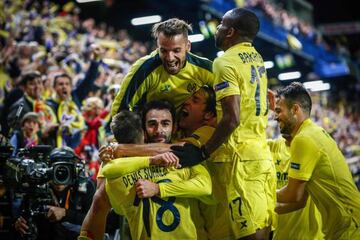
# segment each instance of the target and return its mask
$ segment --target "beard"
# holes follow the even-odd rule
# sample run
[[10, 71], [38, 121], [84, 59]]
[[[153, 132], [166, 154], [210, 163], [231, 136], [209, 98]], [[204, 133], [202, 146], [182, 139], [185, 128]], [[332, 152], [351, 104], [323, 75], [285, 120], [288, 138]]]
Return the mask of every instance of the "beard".
[[284, 126], [280, 127], [280, 132], [284, 138], [291, 136], [292, 133], [295, 127], [296, 123], [296, 119], [294, 117], [290, 116], [289, 118], [282, 122]]
[[215, 35], [215, 46], [220, 49], [222, 49], [222, 47], [224, 40], [221, 36], [217, 35]]

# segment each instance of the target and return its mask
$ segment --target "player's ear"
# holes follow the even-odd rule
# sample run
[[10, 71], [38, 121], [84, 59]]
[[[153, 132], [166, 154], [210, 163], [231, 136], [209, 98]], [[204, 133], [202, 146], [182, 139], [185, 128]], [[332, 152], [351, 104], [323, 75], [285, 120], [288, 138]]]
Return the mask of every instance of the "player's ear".
[[231, 27], [228, 29], [228, 31], [226, 35], [227, 38], [232, 38], [234, 35], [236, 31], [235, 28]]
[[188, 40], [186, 46], [186, 50], [188, 53], [191, 49], [191, 44], [190, 40]]

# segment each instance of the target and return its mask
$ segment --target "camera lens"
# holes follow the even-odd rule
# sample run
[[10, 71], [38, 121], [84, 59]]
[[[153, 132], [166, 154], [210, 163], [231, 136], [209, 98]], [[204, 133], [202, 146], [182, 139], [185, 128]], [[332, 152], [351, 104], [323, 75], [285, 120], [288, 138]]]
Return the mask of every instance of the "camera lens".
[[54, 167], [54, 179], [53, 179], [55, 184], [61, 184], [66, 185], [70, 184], [71, 176], [71, 171], [69, 167], [65, 165], [59, 165]]

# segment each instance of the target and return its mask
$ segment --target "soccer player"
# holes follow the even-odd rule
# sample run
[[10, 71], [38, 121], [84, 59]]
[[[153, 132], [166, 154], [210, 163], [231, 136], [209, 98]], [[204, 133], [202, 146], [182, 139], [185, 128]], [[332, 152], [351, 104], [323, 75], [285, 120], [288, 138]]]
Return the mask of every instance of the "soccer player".
[[[159, 160], [154, 157], [138, 157], [117, 159], [109, 162], [104, 166], [103, 171], [104, 176], [107, 177], [106, 190], [112, 206], [117, 213], [123, 213], [128, 220], [133, 239], [163, 239], [167, 237], [178, 239], [197, 239], [196, 229], [191, 219], [190, 210], [190, 201], [189, 197], [198, 197], [211, 194], [211, 183], [210, 176], [206, 169], [201, 165], [190, 168], [175, 169], [156, 166], [150, 166], [154, 161]], [[116, 115], [112, 124], [112, 129], [118, 141], [130, 143], [130, 138], [137, 139], [137, 143], [144, 143], [140, 139], [144, 136], [135, 131], [135, 129], [141, 128], [141, 121], [135, 118], [135, 113], [127, 112]], [[162, 110], [155, 109], [149, 111], [146, 117], [154, 121], [166, 118], [171, 126], [172, 124], [171, 116], [168, 110]], [[164, 152], [165, 158], [176, 158], [174, 154]], [[170, 162], [175, 162], [170, 159]]]
[[192, 30], [191, 26], [184, 21], [176, 18], [173, 18], [153, 25], [152, 34], [156, 40], [158, 48], [149, 55], [138, 60], [132, 67], [129, 72], [125, 77], [112, 106], [112, 116], [123, 109], [134, 110], [139, 109], [147, 102], [153, 100], [164, 99], [170, 101], [177, 109], [189, 97], [202, 86], [206, 84], [212, 87], [213, 81], [212, 66], [212, 62], [205, 58], [200, 57], [190, 53], [191, 44], [188, 38], [188, 32]]
[[[270, 231], [270, 225], [274, 216], [275, 200], [275, 170], [266, 140], [265, 130], [267, 123], [268, 106], [267, 101], [267, 77], [262, 57], [251, 44], [259, 29], [259, 20], [255, 14], [242, 8], [237, 8], [229, 11], [223, 16], [221, 24], [217, 28], [215, 38], [216, 46], [226, 52], [214, 61], [213, 68], [215, 78], [214, 87], [216, 92], [218, 125], [210, 140], [202, 147], [200, 152], [203, 160], [212, 156], [212, 162], [218, 163], [219, 178], [225, 187], [231, 226], [236, 239], [267, 239]], [[190, 152], [199, 152], [196, 148], [185, 146], [182, 151], [190, 156]], [[184, 162], [179, 163], [184, 166]]]
[[309, 94], [302, 84], [297, 82], [294, 82], [286, 87], [278, 91], [275, 111], [282, 135], [291, 137], [290, 153], [291, 157], [289, 172], [289, 177], [287, 185], [277, 191], [277, 201], [282, 204], [277, 206], [277, 212], [287, 212], [295, 210], [301, 207], [309, 194], [317, 207], [320, 211], [323, 223], [322, 231], [325, 235], [325, 239], [360, 239], [360, 194], [355, 185], [344, 157], [335, 142], [324, 129], [311, 122], [310, 115], [312, 102]]
[[[212, 86], [214, 78], [212, 71], [212, 62], [205, 58], [200, 57], [190, 53], [191, 45], [188, 39], [188, 32], [192, 30], [191, 26], [184, 21], [176, 18], [173, 18], [153, 25], [152, 33], [157, 42], [158, 48], [149, 55], [142, 58], [135, 62], [123, 81], [119, 92], [114, 101], [111, 111], [113, 115], [124, 109], [133, 110], [139, 109], [147, 102], [158, 99], [166, 99], [178, 107], [197, 90], [202, 86], [206, 84]], [[82, 226], [83, 231], [95, 230], [100, 233], [89, 234], [96, 239], [102, 237], [104, 230], [95, 227], [102, 226], [106, 219], [107, 211], [110, 207], [106, 200], [99, 197], [104, 195], [104, 181], [101, 176], [101, 168], [97, 180], [97, 191], [94, 197], [93, 204], [88, 213]]]
[[[282, 214], [279, 211], [277, 225], [273, 235], [273, 240], [283, 240], [291, 238], [298, 240], [306, 240], [310, 239], [317, 240], [325, 239], [321, 230], [322, 223], [321, 220], [321, 216], [310, 196], [307, 201], [302, 204], [306, 204], [304, 208], [290, 213]], [[288, 183], [288, 173], [291, 160], [290, 151], [290, 144], [291, 140], [290, 136], [285, 136], [285, 138], [280, 138], [272, 140], [268, 140], [268, 144], [273, 157], [277, 173], [277, 189], [280, 189]]]

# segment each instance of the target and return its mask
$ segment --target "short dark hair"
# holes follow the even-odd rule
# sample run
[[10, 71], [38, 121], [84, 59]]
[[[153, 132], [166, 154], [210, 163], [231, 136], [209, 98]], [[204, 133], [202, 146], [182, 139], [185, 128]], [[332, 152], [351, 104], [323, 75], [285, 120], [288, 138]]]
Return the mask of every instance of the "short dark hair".
[[217, 112], [216, 111], [216, 99], [215, 90], [211, 87], [207, 85], [205, 85], [200, 88], [201, 89], [203, 89], [207, 94], [206, 105], [205, 112], [210, 112], [214, 114], [216, 117]]
[[144, 137], [143, 132], [141, 119], [140, 115], [134, 112], [131, 112], [127, 110], [124, 110], [113, 116], [110, 126], [111, 130], [114, 135], [114, 136], [118, 143], [140, 143], [142, 138]]
[[41, 76], [40, 72], [36, 71], [29, 71], [31, 72], [27, 72], [23, 74], [19, 83], [20, 83], [20, 85], [24, 86], [30, 81], [32, 81], [37, 78], [41, 78]]
[[53, 87], [55, 87], [57, 82], [57, 79], [62, 78], [68, 78], [70, 80], [70, 84], [72, 84], [72, 79], [68, 74], [64, 73], [60, 73], [60, 74], [55, 75], [53, 83]]
[[291, 108], [297, 102], [304, 111], [306, 113], [310, 116], [312, 106], [312, 102], [311, 97], [309, 93], [303, 85], [299, 82], [292, 82], [291, 84], [281, 89], [277, 90], [277, 96], [279, 97], [283, 97], [288, 108]]
[[174, 127], [176, 120], [176, 109], [174, 105], [168, 101], [166, 100], [154, 100], [145, 104], [143, 109], [142, 112], [142, 117], [143, 129], [146, 129], [145, 124], [146, 126], [146, 114], [150, 111], [154, 109], [161, 110], [165, 110], [169, 111], [172, 117], [173, 125]]
[[177, 18], [172, 18], [165, 21], [158, 23], [154, 24], [152, 30], [152, 36], [156, 39], [157, 39], [159, 34], [162, 33], [167, 37], [172, 37], [181, 34], [187, 38], [188, 36], [188, 31], [192, 32], [192, 28], [190, 24], [189, 24], [184, 21]]
[[242, 36], [245, 36], [253, 40], [257, 34], [259, 30], [260, 26], [260, 22], [258, 18], [255, 13], [246, 9], [242, 8], [236, 8], [231, 11], [232, 24], [232, 28], [233, 27], [239, 31]]

